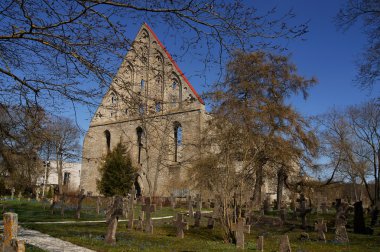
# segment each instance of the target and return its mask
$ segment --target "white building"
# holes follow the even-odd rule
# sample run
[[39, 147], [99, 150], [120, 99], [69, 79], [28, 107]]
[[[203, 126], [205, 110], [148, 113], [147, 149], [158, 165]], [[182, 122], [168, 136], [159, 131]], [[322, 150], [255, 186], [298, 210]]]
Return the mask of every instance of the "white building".
[[[71, 191], [75, 191], [79, 190], [80, 183], [81, 167], [81, 163], [70, 163], [64, 162], [63, 165], [63, 169], [62, 173], [63, 179], [63, 183], [64, 185], [68, 185], [68, 190]], [[49, 161], [50, 165], [45, 169], [47, 178], [46, 185], [58, 185], [58, 181], [57, 162], [55, 161]], [[42, 176], [37, 179], [37, 183], [38, 185], [42, 185], [43, 184], [45, 179], [43, 174]]]

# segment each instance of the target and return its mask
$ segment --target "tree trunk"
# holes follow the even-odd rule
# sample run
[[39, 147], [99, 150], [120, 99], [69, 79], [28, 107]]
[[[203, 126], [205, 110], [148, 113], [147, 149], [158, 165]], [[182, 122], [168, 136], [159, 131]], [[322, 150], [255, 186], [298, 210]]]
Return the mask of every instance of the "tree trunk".
[[259, 205], [261, 204], [262, 198], [262, 194], [261, 190], [263, 183], [263, 166], [260, 166], [256, 171], [255, 176], [256, 174], [256, 178], [253, 195], [253, 200], [254, 204]]
[[281, 204], [283, 197], [284, 179], [285, 178], [284, 169], [282, 168], [280, 168], [277, 174], [277, 202], [276, 209], [279, 210], [281, 209]]

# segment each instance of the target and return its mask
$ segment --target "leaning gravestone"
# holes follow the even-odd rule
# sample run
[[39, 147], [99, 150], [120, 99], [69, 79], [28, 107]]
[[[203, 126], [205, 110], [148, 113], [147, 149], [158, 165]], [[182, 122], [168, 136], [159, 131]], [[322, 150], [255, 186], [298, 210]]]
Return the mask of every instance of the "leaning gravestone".
[[289, 240], [288, 235], [282, 235], [280, 239], [280, 241], [279, 252], [289, 252], [293, 251], [291, 249]]
[[106, 217], [106, 222], [108, 226], [107, 231], [105, 238], [106, 243], [111, 244], [115, 244], [116, 242], [116, 232], [118, 223], [118, 219], [122, 216], [123, 212], [123, 200], [121, 196], [115, 196], [107, 212]]
[[25, 252], [25, 242], [17, 239], [18, 227], [18, 215], [15, 213], [4, 213], [3, 216], [4, 234], [0, 236], [0, 243], [1, 251], [8, 252]]
[[338, 243], [348, 243], [349, 241], [349, 240], [345, 226], [341, 225], [341, 226], [336, 227], [335, 236], [335, 241]]
[[263, 252], [264, 252], [264, 236], [259, 236], [257, 240], [257, 242], [256, 251]]
[[151, 219], [151, 213], [155, 212], [156, 208], [156, 206], [155, 204], [151, 204], [151, 200], [148, 196], [145, 200], [145, 205], [142, 206], [142, 210], [145, 214], [145, 218], [144, 229], [145, 232], [153, 234], [153, 223]]
[[239, 217], [237, 223], [233, 223], [230, 230], [235, 231], [236, 243], [236, 247], [242, 249], [244, 249], [244, 233], [250, 233], [250, 225], [245, 225], [245, 218]]
[[83, 189], [81, 189], [80, 192], [77, 197], [77, 201], [76, 216], [77, 219], [80, 219], [82, 206], [83, 200], [84, 200], [86, 196], [85, 195], [85, 190]]
[[177, 229], [177, 237], [183, 239], [184, 237], [184, 229], [188, 230], [188, 223], [184, 221], [184, 219], [183, 214], [179, 213], [177, 213], [177, 218], [175, 222], [174, 222]]
[[325, 242], [326, 242], [325, 232], [327, 232], [327, 228], [326, 224], [323, 219], [315, 223], [315, 231], [319, 232], [318, 233], [318, 240]]

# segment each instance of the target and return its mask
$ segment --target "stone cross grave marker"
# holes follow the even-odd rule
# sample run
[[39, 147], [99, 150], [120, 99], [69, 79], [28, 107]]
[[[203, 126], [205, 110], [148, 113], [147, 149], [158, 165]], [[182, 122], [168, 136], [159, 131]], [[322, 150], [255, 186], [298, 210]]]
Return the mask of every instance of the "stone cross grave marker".
[[197, 194], [195, 199], [196, 205], [196, 211], [201, 211], [202, 207], [202, 198], [200, 194]]
[[155, 212], [156, 208], [156, 206], [155, 204], [151, 204], [151, 200], [148, 196], [145, 200], [145, 205], [142, 206], [142, 210], [145, 214], [145, 218], [144, 229], [145, 232], [153, 234], [153, 224], [151, 218], [151, 213]]
[[184, 217], [183, 214], [179, 213], [177, 213], [177, 218], [175, 222], [174, 222], [177, 229], [177, 237], [182, 239], [183, 237], [184, 239], [184, 229], [187, 230], [188, 230], [188, 223], [184, 221]]
[[336, 227], [335, 236], [335, 241], [339, 243], [348, 243], [349, 241], [349, 240], [346, 229], [344, 225], [343, 225]]
[[193, 202], [190, 195], [188, 195], [187, 198], [188, 209], [189, 213], [189, 217], [192, 218], [194, 217], [193, 204]]
[[18, 215], [15, 213], [8, 212], [3, 214], [4, 233], [0, 238], [1, 251], [8, 252], [25, 252], [25, 242], [17, 239], [18, 227]]
[[170, 196], [169, 201], [170, 199], [171, 208], [174, 209], [175, 209], [176, 205], [176, 198], [175, 198], [173, 193], [171, 193]]
[[11, 200], [15, 199], [14, 198], [15, 189], [16, 188], [12, 187], [11, 192]]
[[130, 194], [129, 202], [128, 221], [128, 229], [133, 229], [134, 219], [134, 198], [136, 194], [136, 191], [134, 187], [133, 187]]
[[310, 208], [306, 208], [306, 198], [305, 198], [303, 193], [302, 192], [299, 199], [297, 199], [297, 202], [299, 202], [300, 206], [301, 207], [297, 208], [297, 212], [298, 212], [301, 218], [302, 224], [302, 228], [305, 229], [306, 227], [306, 215], [311, 212], [311, 210]]
[[257, 242], [256, 251], [263, 252], [264, 250], [264, 236], [259, 236], [257, 240]]
[[327, 232], [327, 228], [326, 224], [322, 218], [321, 220], [315, 223], [315, 231], [319, 232], [318, 233], [318, 238], [321, 242], [322, 241], [326, 242], [325, 232]]
[[288, 235], [282, 235], [280, 239], [280, 241], [279, 252], [289, 252], [293, 251], [291, 249], [289, 240]]
[[250, 233], [250, 225], [245, 225], [245, 218], [241, 217], [239, 217], [237, 223], [233, 223], [230, 230], [235, 231], [236, 241], [236, 247], [242, 249], [244, 249], [244, 233]]

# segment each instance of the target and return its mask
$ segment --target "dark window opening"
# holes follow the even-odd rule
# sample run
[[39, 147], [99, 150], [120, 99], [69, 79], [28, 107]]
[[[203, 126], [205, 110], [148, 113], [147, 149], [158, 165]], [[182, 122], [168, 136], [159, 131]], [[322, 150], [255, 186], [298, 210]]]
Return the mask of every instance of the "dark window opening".
[[141, 164], [141, 156], [143, 144], [142, 141], [143, 133], [143, 129], [140, 127], [139, 126], [136, 130], [137, 136], [138, 153], [138, 163]]
[[182, 128], [181, 124], [177, 122], [174, 126], [174, 161], [177, 162], [178, 162], [179, 150], [179, 148], [182, 144]]
[[65, 172], [64, 174], [63, 183], [64, 185], [68, 185], [70, 181], [70, 173], [69, 172]]
[[110, 152], [111, 140], [111, 135], [109, 131], [107, 129], [104, 133], [106, 138], [106, 142], [107, 152], [108, 153]]

